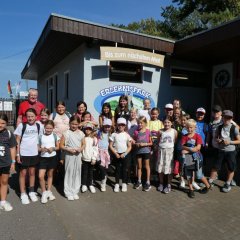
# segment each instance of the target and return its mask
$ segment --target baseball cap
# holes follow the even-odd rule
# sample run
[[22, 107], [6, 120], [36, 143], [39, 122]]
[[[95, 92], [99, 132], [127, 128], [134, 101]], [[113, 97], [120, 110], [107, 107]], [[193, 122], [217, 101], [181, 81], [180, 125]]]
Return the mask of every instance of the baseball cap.
[[230, 110], [224, 110], [223, 112], [223, 116], [233, 117], [233, 112]]
[[104, 119], [103, 124], [103, 126], [112, 126], [112, 122], [111, 119]]
[[118, 118], [117, 120], [117, 124], [122, 124], [126, 125], [126, 119], [124, 118]]
[[213, 105], [212, 110], [214, 112], [218, 112], [222, 111], [222, 110], [221, 106], [217, 105]]
[[87, 123], [84, 127], [84, 129], [90, 128], [93, 129], [93, 125], [91, 123]]
[[165, 109], [173, 109], [173, 105], [170, 103], [169, 103], [165, 105]]
[[201, 107], [197, 109], [196, 112], [200, 112], [205, 114], [206, 112], [207, 111], [203, 108]]

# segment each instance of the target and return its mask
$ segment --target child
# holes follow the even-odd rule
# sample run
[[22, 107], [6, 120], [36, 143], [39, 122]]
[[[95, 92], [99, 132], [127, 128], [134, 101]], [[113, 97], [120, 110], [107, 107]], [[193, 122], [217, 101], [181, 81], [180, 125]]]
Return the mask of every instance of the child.
[[45, 124], [48, 120], [50, 115], [50, 111], [46, 108], [45, 108], [41, 110], [40, 115], [40, 121], [37, 121], [41, 126], [43, 129]]
[[[36, 123], [36, 118], [37, 114], [34, 108], [30, 108], [26, 111], [27, 123], [20, 123], [14, 133], [16, 135], [16, 139], [18, 144], [17, 149], [17, 161], [19, 165], [20, 170], [19, 181], [21, 196], [20, 196], [22, 204], [30, 204], [29, 198], [30, 197], [31, 201], [34, 202], [38, 201], [37, 194], [34, 190], [35, 182], [35, 175], [36, 167], [39, 162], [38, 151], [38, 138], [40, 133], [42, 133], [42, 129], [38, 123]], [[29, 197], [26, 192], [26, 182], [25, 184], [27, 172], [29, 173]]]
[[[57, 165], [56, 151], [59, 150], [59, 139], [55, 133], [53, 133], [54, 126], [54, 122], [52, 120], [48, 120], [45, 122], [44, 129], [44, 134], [39, 136], [39, 144], [38, 148], [40, 153], [39, 172], [39, 179], [42, 192], [41, 203], [47, 203], [48, 199], [52, 201], [53, 200], [55, 200], [55, 196], [53, 194], [51, 190], [53, 179], [53, 172]], [[47, 191], [46, 189], [45, 174], [47, 170], [48, 181], [47, 179]]]
[[159, 174], [159, 178], [160, 184], [158, 188], [159, 192], [169, 193], [171, 190], [171, 184], [173, 167], [174, 161], [173, 162], [174, 146], [175, 142], [177, 138], [177, 132], [176, 130], [172, 128], [172, 124], [171, 117], [167, 116], [163, 123], [164, 127], [161, 131], [160, 129], [159, 138], [159, 149], [157, 166], [157, 170]]
[[15, 138], [13, 134], [8, 130], [7, 129], [8, 118], [6, 114], [0, 114], [0, 200], [1, 198], [0, 205], [0, 209], [2, 209], [6, 211], [11, 211], [13, 208], [10, 203], [6, 201], [7, 194], [8, 188], [8, 183], [10, 171], [14, 171], [15, 169], [16, 147], [17, 143]]
[[128, 132], [131, 137], [133, 137], [135, 131], [137, 130], [138, 126], [137, 113], [137, 109], [135, 108], [131, 108], [130, 113], [129, 124], [128, 128]]
[[70, 125], [70, 129], [63, 133], [63, 135], [60, 141], [60, 148], [65, 151], [65, 166], [64, 187], [64, 191], [65, 195], [69, 201], [75, 200], [79, 199], [79, 198], [78, 194], [80, 189], [81, 183], [81, 153], [83, 149], [82, 142], [83, 137], [84, 139], [84, 133], [78, 129], [79, 123], [80, 125], [80, 120], [78, 116], [72, 116], [70, 119], [69, 123]]
[[[130, 112], [128, 108], [128, 96], [124, 95], [121, 95], [119, 99], [119, 101], [118, 105], [115, 110], [114, 119], [115, 119], [115, 123], [117, 123], [118, 118], [122, 118], [126, 119], [126, 123], [127, 123], [126, 125], [128, 126], [128, 122], [130, 117]], [[117, 125], [115, 124], [114, 124], [115, 126]]]
[[109, 119], [113, 122], [114, 121], [114, 117], [113, 117], [110, 104], [106, 102], [106, 104], [105, 102], [102, 106], [102, 111], [99, 117], [99, 125], [101, 129], [103, 127], [103, 123], [105, 119]]
[[148, 122], [150, 119], [151, 103], [150, 99], [146, 98], [143, 100], [143, 109], [139, 109], [138, 112], [138, 117], [143, 116], [145, 116]]
[[88, 186], [91, 193], [95, 193], [96, 191], [95, 187], [93, 185], [93, 169], [96, 162], [98, 156], [98, 152], [97, 139], [94, 135], [93, 129], [93, 125], [91, 123], [87, 123], [84, 127], [85, 136], [82, 141], [83, 148], [82, 157], [82, 192], [86, 192], [87, 190], [87, 186]]
[[182, 138], [182, 156], [184, 160], [184, 167], [185, 175], [187, 178], [189, 185], [189, 189], [188, 195], [190, 198], [194, 198], [195, 196], [192, 183], [194, 178], [194, 173], [196, 170], [196, 175], [197, 179], [199, 179], [204, 183], [206, 187], [205, 187], [199, 192], [204, 194], [207, 193], [210, 188], [210, 186], [207, 180], [204, 176], [202, 172], [202, 159], [200, 151], [202, 143], [202, 139], [200, 135], [195, 132], [196, 126], [196, 121], [192, 119], [189, 119], [186, 124], [187, 129], [188, 133], [184, 136]]
[[84, 126], [89, 123], [95, 127], [99, 126], [98, 125], [98, 123], [95, 123], [97, 122], [91, 120], [92, 118], [91, 113], [87, 111], [85, 111], [82, 115], [82, 120], [80, 124], [79, 125], [80, 129], [84, 130]]
[[116, 176], [115, 174], [116, 183], [114, 188], [114, 192], [119, 192], [119, 184], [120, 174], [122, 174], [122, 192], [127, 192], [127, 181], [128, 161], [128, 154], [130, 153], [131, 149], [131, 138], [128, 133], [125, 132], [125, 130], [127, 122], [125, 118], [118, 118], [117, 121], [117, 132], [113, 133], [110, 138], [110, 142], [109, 146], [111, 150], [115, 157], [116, 165]]
[[151, 133], [152, 142], [153, 144], [152, 148], [151, 165], [151, 170], [154, 171], [156, 170], [156, 162], [158, 150], [158, 134], [161, 128], [162, 129], [164, 127], [162, 121], [161, 122], [158, 118], [160, 113], [160, 110], [159, 109], [154, 107], [151, 111], [151, 119], [152, 120], [148, 121], [147, 127], [150, 131]]
[[112, 121], [109, 119], [104, 119], [103, 124], [103, 130], [98, 132], [98, 157], [100, 162], [99, 166], [101, 179], [101, 191], [104, 192], [106, 191], [107, 173], [106, 174], [109, 165], [110, 163], [110, 156], [108, 150], [109, 146], [109, 142], [110, 130], [112, 125]]
[[148, 192], [151, 188], [150, 181], [150, 163], [149, 165], [150, 158], [150, 154], [151, 150], [152, 142], [150, 131], [149, 129], [146, 129], [147, 123], [147, 118], [143, 116], [138, 118], [138, 130], [136, 130], [134, 134], [135, 146], [137, 147], [136, 151], [137, 165], [137, 174], [138, 180], [136, 184], [134, 186], [135, 189], [139, 189], [142, 185], [141, 176], [142, 178], [142, 167], [144, 161], [144, 166], [146, 170], [147, 176], [146, 184], [144, 185], [143, 190]]

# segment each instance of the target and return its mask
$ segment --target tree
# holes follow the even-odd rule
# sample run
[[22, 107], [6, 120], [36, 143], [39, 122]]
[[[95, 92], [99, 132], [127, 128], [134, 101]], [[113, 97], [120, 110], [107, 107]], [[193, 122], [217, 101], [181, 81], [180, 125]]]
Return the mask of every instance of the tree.
[[143, 19], [137, 22], [130, 23], [127, 25], [112, 25], [114, 26], [138, 32], [156, 36], [176, 39], [180, 39], [186, 36], [208, 29], [223, 23], [231, 20], [240, 15], [240, 0], [172, 0], [172, 4], [163, 8], [161, 14], [163, 20], [154, 20], [153, 18]]

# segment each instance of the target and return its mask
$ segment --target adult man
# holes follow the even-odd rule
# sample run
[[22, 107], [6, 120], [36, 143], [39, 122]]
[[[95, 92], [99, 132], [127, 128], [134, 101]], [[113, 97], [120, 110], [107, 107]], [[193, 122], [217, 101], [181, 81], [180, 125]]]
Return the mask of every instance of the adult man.
[[18, 113], [17, 124], [18, 126], [22, 121], [23, 123], [27, 122], [27, 120], [25, 114], [26, 110], [30, 108], [32, 108], [36, 110], [37, 114], [37, 120], [40, 120], [40, 113], [43, 108], [45, 108], [44, 104], [40, 103], [42, 102], [37, 101], [38, 95], [38, 91], [35, 89], [29, 89], [28, 100], [24, 101], [20, 104]]
[[151, 102], [150, 99], [146, 98], [143, 100], [143, 103], [144, 109], [139, 109], [138, 112], [138, 117], [142, 116], [146, 117], [147, 120], [150, 120]]

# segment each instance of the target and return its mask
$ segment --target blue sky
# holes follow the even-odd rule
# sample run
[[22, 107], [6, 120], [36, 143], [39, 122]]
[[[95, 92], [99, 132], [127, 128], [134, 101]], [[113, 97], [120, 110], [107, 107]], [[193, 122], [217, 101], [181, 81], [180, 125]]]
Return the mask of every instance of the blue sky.
[[[51, 13], [55, 13], [103, 24], [120, 23], [124, 24], [146, 18], [152, 17], [155, 19], [160, 19], [161, 7], [171, 4], [171, 0], [152, 0], [148, 1], [144, 0], [91, 0], [87, 1], [73, 0], [9, 0], [7, 1], [2, 1], [0, 9], [0, 27], [1, 31], [0, 42], [0, 97], [8, 97], [7, 88], [7, 81], [11, 80], [12, 87], [17, 82], [21, 81], [21, 90], [25, 90], [27, 85], [25, 81], [21, 79], [21, 72], [32, 50], [35, 45], [48, 18]], [[34, 81], [28, 81], [29, 87], [36, 87], [36, 82]]]

